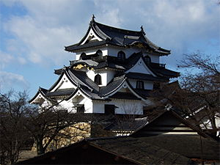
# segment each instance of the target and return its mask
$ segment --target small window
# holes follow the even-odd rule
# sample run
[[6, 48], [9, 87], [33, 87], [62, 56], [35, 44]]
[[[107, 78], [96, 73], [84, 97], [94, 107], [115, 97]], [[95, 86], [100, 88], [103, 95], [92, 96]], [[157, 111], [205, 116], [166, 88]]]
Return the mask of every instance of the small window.
[[84, 53], [83, 52], [80, 56], [80, 60], [86, 60], [87, 58], [86, 54]]
[[149, 56], [145, 56], [144, 58], [146, 63], [149, 64], [151, 63], [151, 58]]
[[105, 105], [105, 114], [108, 115], [114, 115], [115, 113], [115, 105]]
[[102, 56], [102, 51], [100, 50], [99, 49], [96, 53], [97, 56]]
[[144, 82], [142, 81], [137, 81], [136, 84], [136, 89], [144, 89]]
[[83, 104], [78, 104], [77, 107], [77, 113], [84, 113], [85, 109]]
[[101, 85], [102, 84], [101, 79], [101, 75], [97, 74], [95, 77], [94, 81], [97, 85]]
[[124, 61], [125, 59], [125, 53], [123, 51], [119, 51], [117, 56], [119, 61]]

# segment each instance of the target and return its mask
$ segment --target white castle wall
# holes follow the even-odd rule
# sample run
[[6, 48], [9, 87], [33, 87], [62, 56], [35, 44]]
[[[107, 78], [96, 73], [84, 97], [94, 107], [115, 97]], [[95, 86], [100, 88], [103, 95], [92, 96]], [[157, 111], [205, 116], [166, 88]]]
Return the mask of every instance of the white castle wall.
[[[144, 82], [144, 89], [147, 90], [152, 90], [153, 88], [153, 82], [149, 81], [146, 81], [140, 80]], [[129, 79], [129, 82], [133, 88], [136, 88], [136, 84], [137, 80], [131, 79]]]
[[[117, 57], [117, 55], [119, 51], [123, 51], [125, 54], [127, 59], [128, 58], [134, 53], [137, 53], [141, 51], [143, 49], [131, 48], [120, 48], [120, 49], [116, 47], [110, 46], [106, 46], [108, 47], [101, 47], [94, 50], [95, 49], [89, 48], [87, 49], [76, 53], [76, 60], [79, 60], [80, 56], [82, 53], [86, 53], [86, 55], [91, 55], [95, 54], [98, 50], [101, 50], [103, 54], [103, 56], [108, 56], [108, 55], [110, 56]], [[149, 53], [144, 53], [144, 56], [147, 55], [150, 57], [152, 62], [154, 63], [158, 63], [160, 62], [159, 57], [158, 55], [153, 55]]]
[[102, 78], [102, 85], [100, 86], [106, 86], [114, 77], [115, 72], [111, 70], [102, 70], [104, 71], [100, 71], [99, 75], [100, 74]]
[[105, 102], [101, 101], [94, 101], [93, 104], [93, 113], [105, 113], [105, 105], [114, 105], [119, 108], [117, 108], [115, 110], [115, 114], [133, 114], [142, 115], [143, 113], [143, 102], [139, 100], [132, 100], [116, 99], [112, 99], [112, 101]]

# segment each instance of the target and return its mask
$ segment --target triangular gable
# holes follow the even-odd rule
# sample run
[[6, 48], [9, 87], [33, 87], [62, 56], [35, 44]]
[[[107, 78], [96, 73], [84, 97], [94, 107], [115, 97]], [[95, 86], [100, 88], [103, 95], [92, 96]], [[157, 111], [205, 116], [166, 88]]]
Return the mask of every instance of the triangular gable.
[[140, 58], [133, 67], [126, 71], [126, 73], [132, 72], [135, 73], [140, 73], [152, 75], [155, 77], [157, 76], [148, 68], [148, 67], [145, 63], [143, 59], [144, 58]]
[[66, 101], [71, 100], [77, 97], [78, 96], [82, 96], [82, 97], [90, 99], [90, 97], [84, 92], [82, 92], [84, 91], [79, 89], [81, 88], [77, 88], [77, 90], [72, 93], [68, 98], [65, 99], [68, 100]]
[[89, 42], [94, 41], [102, 41], [103, 39], [98, 36], [91, 27], [90, 29], [89, 27], [89, 32], [84, 36], [86, 37], [82, 37], [84, 38], [80, 41], [80, 45], [82, 45]]
[[31, 104], [37, 104], [43, 101], [44, 100], [45, 101], [49, 101], [46, 96], [45, 93], [47, 90], [42, 88], [41, 89], [40, 87], [38, 91], [33, 98], [28, 102]]
[[54, 92], [59, 89], [73, 88], [75, 89], [77, 88], [77, 84], [72, 81], [66, 73], [65, 70], [60, 76], [59, 78], [49, 90], [50, 92]]
[[136, 137], [143, 137], [159, 135], [167, 134], [180, 135], [197, 135], [199, 134], [205, 137], [208, 136], [202, 132], [201, 131], [200, 129], [196, 127], [191, 125], [190, 123], [183, 119], [183, 118], [173, 111], [165, 111], [165, 112], [152, 121], [148, 124], [144, 126], [132, 134], [131, 136]]
[[114, 89], [115, 90], [110, 91], [104, 95], [105, 100], [106, 99], [114, 95], [124, 88], [126, 88], [136, 97], [142, 100], [142, 101], [146, 101], [146, 100], [135, 92], [130, 84], [127, 80], [126, 77], [121, 83], [121, 84]]

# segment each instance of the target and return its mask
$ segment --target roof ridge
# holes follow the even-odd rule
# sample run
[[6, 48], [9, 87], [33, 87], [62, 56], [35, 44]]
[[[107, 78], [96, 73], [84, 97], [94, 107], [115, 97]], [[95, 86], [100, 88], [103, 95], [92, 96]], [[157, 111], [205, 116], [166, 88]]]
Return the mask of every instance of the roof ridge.
[[142, 31], [128, 30], [123, 28], [119, 28], [112, 26], [104, 24], [94, 21], [96, 25], [97, 23], [98, 27], [99, 25], [105, 27], [119, 31], [129, 32], [136, 33], [140, 35], [140, 34], [143, 35]]

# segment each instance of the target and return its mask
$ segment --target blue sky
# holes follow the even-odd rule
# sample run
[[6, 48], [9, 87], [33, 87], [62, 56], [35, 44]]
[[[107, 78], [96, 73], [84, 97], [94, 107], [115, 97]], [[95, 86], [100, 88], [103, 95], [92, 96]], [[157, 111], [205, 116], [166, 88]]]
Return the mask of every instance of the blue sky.
[[85, 34], [93, 13], [97, 22], [126, 29], [137, 30], [143, 25], [147, 37], [157, 45], [164, 48], [171, 50], [171, 55], [162, 59], [161, 63], [167, 63], [167, 67], [178, 71], [177, 66], [180, 60], [184, 58], [184, 54], [190, 54], [199, 51], [203, 54], [209, 55], [214, 58], [220, 55], [220, 22], [219, 18], [220, 12], [220, 5], [217, 4], [218, 0], [0, 0], [0, 92], [6, 92], [11, 89], [18, 91], [27, 90], [31, 98], [37, 91], [39, 86], [47, 89], [51, 87], [58, 77], [54, 74], [54, 70], [69, 64], [69, 61], [75, 59], [74, 53], [64, 52], [64, 47], [78, 42]]

